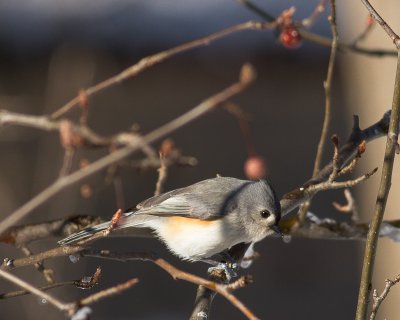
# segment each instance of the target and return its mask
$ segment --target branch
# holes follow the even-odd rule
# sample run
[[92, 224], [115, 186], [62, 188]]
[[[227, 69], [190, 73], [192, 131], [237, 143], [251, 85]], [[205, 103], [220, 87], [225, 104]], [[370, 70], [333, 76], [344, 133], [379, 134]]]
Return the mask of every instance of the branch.
[[[359, 129], [359, 120], [357, 116], [354, 117], [354, 123], [352, 133], [344, 146], [339, 149], [336, 164], [343, 175], [344, 168], [352, 162], [360, 154], [360, 147], [364, 146], [363, 142], [368, 143], [387, 134], [389, 127], [389, 122], [391, 113], [390, 111], [385, 113], [381, 119], [369, 127], [363, 130]], [[321, 169], [317, 175], [306, 182], [302, 186], [291, 191], [285, 194], [280, 201], [283, 217], [289, 213], [294, 209], [309, 199], [308, 197], [312, 195], [305, 192], [309, 186], [318, 184], [327, 180], [333, 171], [333, 161], [332, 161]], [[351, 168], [353, 165], [347, 167]]]
[[[135, 76], [149, 68], [170, 58], [178, 54], [195, 48], [200, 46], [204, 46], [209, 44], [213, 41], [234, 33], [245, 30], [257, 30], [274, 29], [277, 24], [273, 22], [269, 23], [253, 21], [250, 21], [230, 27], [209, 35], [178, 46], [141, 59], [139, 62], [129, 67], [118, 74], [95, 85], [84, 90], [87, 98], [99, 92], [128, 79]], [[80, 94], [52, 114], [51, 118], [56, 119], [63, 115], [79, 104], [80, 100]]]
[[165, 163], [165, 156], [160, 151], [160, 166], [158, 170], [158, 179], [156, 183], [156, 187], [154, 195], [157, 196], [161, 194], [163, 189], [164, 184], [168, 174], [168, 168]]
[[210, 111], [223, 102], [231, 98], [245, 89], [255, 80], [255, 74], [251, 66], [246, 63], [241, 70], [239, 82], [233, 84], [224, 90], [212, 96], [191, 110], [146, 135], [142, 139], [138, 138], [135, 142], [116, 151], [92, 163], [86, 167], [76, 171], [68, 175], [61, 177], [48, 187], [21, 207], [12, 213], [0, 223], [0, 234], [32, 211], [40, 205], [65, 188], [91, 175], [128, 156], [139, 149], [144, 145], [151, 143], [172, 132], [198, 118], [204, 114]]
[[[338, 42], [338, 49], [342, 52], [348, 52], [348, 51], [360, 54], [379, 57], [387, 56], [392, 57], [397, 57], [397, 51], [394, 50], [378, 49], [365, 48], [361, 47], [356, 43], [349, 44]], [[331, 48], [332, 39], [325, 37], [309, 31], [302, 29], [297, 30], [299, 31], [301, 37], [306, 40], [325, 47]], [[276, 20], [276, 17], [275, 17], [259, 7], [249, 0], [238, 0], [238, 2], [244, 5], [260, 17], [266, 21], [272, 22]]]
[[89, 319], [88, 315], [92, 312], [89, 308], [81, 308], [83, 306], [93, 303], [110, 296], [121, 292], [129, 288], [130, 288], [138, 282], [138, 279], [132, 279], [122, 284], [106, 289], [75, 302], [70, 303], [66, 303], [39, 289], [19, 278], [4, 270], [0, 269], [0, 276], [9, 281], [24, 289], [24, 291], [27, 291], [45, 300], [56, 308], [64, 313], [73, 319], [76, 315], [80, 313], [85, 315], [85, 317], [81, 317], [78, 319]]
[[[54, 284], [55, 282], [54, 275], [54, 271], [51, 269], [45, 267], [43, 261], [42, 261], [35, 263], [34, 266], [43, 276], [48, 284]], [[31, 256], [33, 254], [29, 249], [29, 248], [24, 245], [19, 246], [19, 247], [23, 253], [27, 256]]]
[[[315, 177], [318, 173], [320, 169], [321, 165], [324, 148], [327, 137], [331, 115], [331, 89], [333, 74], [336, 58], [337, 47], [338, 41], [338, 36], [336, 20], [336, 9], [335, 0], [330, 0], [331, 8], [331, 15], [327, 18], [331, 26], [331, 30], [333, 37], [331, 45], [331, 49], [326, 80], [325, 80], [323, 84], [325, 91], [325, 110], [322, 128], [320, 138], [317, 149], [312, 176]], [[312, 201], [307, 201], [300, 206], [298, 214], [300, 223], [303, 221], [308, 211]]]
[[[221, 295], [229, 301], [245, 315], [250, 319], [258, 319], [255, 315], [241, 302], [230, 292], [240, 287], [240, 285], [236, 284], [225, 285], [214, 282], [183, 271], [175, 267], [166, 261], [151, 253], [139, 253], [135, 252], [127, 253], [119, 253], [106, 250], [98, 250], [87, 248], [83, 245], [94, 240], [92, 239], [86, 239], [84, 244], [72, 246], [66, 246], [55, 248], [39, 254], [28, 257], [12, 260], [11, 258], [4, 261], [0, 269], [1, 271], [6, 272], [5, 270], [11, 270], [15, 268], [31, 265], [36, 262], [44, 259], [62, 256], [67, 256], [72, 254], [79, 255], [83, 257], [92, 257], [118, 261], [122, 262], [126, 262], [138, 260], [145, 261], [150, 261], [169, 273], [174, 279], [178, 279], [200, 285]], [[241, 282], [243, 285], [250, 282], [241, 278]], [[35, 293], [27, 287], [22, 288], [33, 293]]]
[[[380, 184], [379, 188], [373, 216], [367, 238], [362, 270], [356, 315], [356, 320], [362, 320], [366, 319], [371, 286], [371, 282], [372, 278], [379, 233], [385, 210], [386, 204], [390, 189], [392, 177], [393, 167], [396, 149], [398, 145], [397, 141], [399, 131], [400, 109], [400, 54], [397, 60], [396, 78], [395, 79], [392, 109], [387, 137]], [[366, 0], [362, 0], [373, 17], [378, 21], [395, 43], [398, 48], [399, 46], [398, 36], [394, 34], [388, 26], [376, 12], [374, 8]]]
[[342, 205], [336, 202], [331, 203], [337, 211], [341, 212], [346, 213], [351, 213], [351, 220], [355, 223], [359, 222], [360, 220], [358, 212], [358, 207], [355, 200], [352, 195], [349, 189], [344, 189], [344, 193], [347, 203], [348, 204]]
[[[43, 239], [54, 236], [61, 237], [65, 237], [80, 230], [86, 226], [99, 224], [104, 221], [100, 218], [93, 217], [84, 215], [85, 216], [75, 216], [57, 220], [35, 224], [30, 224], [25, 226], [13, 227], [6, 232], [0, 235], [0, 242], [3, 242], [18, 245], [26, 244], [32, 241]], [[347, 164], [351, 163], [355, 164], [355, 159], [360, 153], [360, 145], [363, 146], [363, 142], [368, 143], [383, 136], [388, 132], [390, 116], [390, 111], [385, 113], [381, 119], [369, 127], [363, 130], [359, 129], [359, 119], [355, 115], [353, 130], [348, 140], [345, 145], [341, 147], [336, 158], [336, 165], [340, 168], [339, 173], [343, 174], [345, 173], [343, 169]], [[285, 194], [281, 200], [282, 214], [286, 215], [302, 203], [307, 200], [304, 191], [307, 187], [313, 185], [326, 181], [332, 173], [333, 169], [333, 160], [321, 170], [317, 176], [309, 180], [299, 187]], [[159, 160], [154, 165], [160, 165]], [[148, 236], [148, 232], [143, 235]], [[168, 161], [169, 157], [164, 160]]]
[[385, 287], [381, 294], [381, 295], [378, 296], [376, 288], [373, 293], [373, 303], [372, 310], [370, 316], [370, 320], [374, 320], [377, 314], [379, 308], [381, 304], [387, 296], [389, 293], [391, 288], [399, 282], [400, 282], [400, 275], [398, 275], [394, 280], [386, 279], [385, 282]]
[[0, 242], [11, 244], [17, 246], [25, 245], [33, 241], [50, 238], [51, 237], [65, 237], [73, 233], [77, 232], [86, 227], [96, 225], [105, 221], [102, 218], [85, 215], [78, 215], [65, 218], [35, 224], [31, 224], [9, 228], [7, 231], [0, 235]]
[[[83, 289], [90, 289], [97, 285], [100, 277], [101, 272], [101, 268], [99, 266], [93, 276], [89, 277], [86, 276], [79, 280], [63, 281], [65, 282], [54, 283], [38, 288], [39, 290], [46, 291], [55, 288], [63, 286], [72, 285], [78, 288]], [[31, 292], [27, 290], [20, 290], [12, 292], [0, 294], [0, 299], [5, 299], [12, 298], [24, 295], [30, 294]]]
[[43, 291], [26, 282], [21, 279], [2, 269], [0, 269], [0, 277], [1, 277], [13, 283], [27, 291], [28, 291], [40, 298], [44, 299], [59, 310], [64, 312], [67, 309], [66, 304]]
[[376, 22], [378, 22], [384, 30], [388, 35], [395, 45], [396, 45], [397, 49], [400, 49], [400, 38], [386, 22], [378, 13], [368, 0], [361, 0], [361, 1], [367, 9]]
[[97, 251], [93, 250], [91, 251], [82, 251], [83, 256], [102, 258], [126, 262], [133, 260], [139, 260], [150, 261], [158, 266], [171, 275], [174, 280], [178, 279], [202, 286], [221, 295], [230, 302], [244, 314], [249, 319], [257, 320], [257, 317], [239, 300], [230, 292], [245, 285], [249, 282], [241, 278], [238, 281], [243, 285], [235, 284], [225, 285], [199, 277], [193, 274], [188, 273], [178, 269], [163, 259], [159, 258], [155, 254], [143, 253], [117, 253], [106, 250]]

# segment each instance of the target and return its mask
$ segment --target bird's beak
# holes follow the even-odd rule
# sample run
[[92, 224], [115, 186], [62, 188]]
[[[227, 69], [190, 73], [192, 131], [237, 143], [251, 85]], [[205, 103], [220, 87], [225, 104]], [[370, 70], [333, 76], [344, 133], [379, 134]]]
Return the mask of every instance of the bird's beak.
[[280, 225], [273, 225], [271, 228], [272, 230], [283, 238], [284, 236], [284, 235], [280, 227], [278, 226]]

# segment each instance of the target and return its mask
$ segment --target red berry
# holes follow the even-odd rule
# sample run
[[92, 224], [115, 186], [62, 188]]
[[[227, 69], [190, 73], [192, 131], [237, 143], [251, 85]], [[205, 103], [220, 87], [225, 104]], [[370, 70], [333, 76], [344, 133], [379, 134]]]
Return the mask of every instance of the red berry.
[[250, 156], [246, 161], [244, 165], [244, 169], [246, 177], [251, 180], [257, 180], [265, 177], [267, 173], [267, 168], [266, 163], [263, 157], [259, 156]]
[[280, 34], [279, 39], [283, 46], [290, 49], [294, 49], [298, 48], [301, 44], [302, 42], [302, 38], [297, 28], [292, 25], [290, 25], [283, 28]]

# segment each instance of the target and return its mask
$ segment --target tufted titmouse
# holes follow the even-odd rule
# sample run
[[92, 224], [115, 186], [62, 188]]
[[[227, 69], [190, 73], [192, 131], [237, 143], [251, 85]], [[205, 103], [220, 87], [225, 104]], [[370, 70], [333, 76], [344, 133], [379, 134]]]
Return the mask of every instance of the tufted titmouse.
[[[150, 228], [167, 246], [171, 252], [183, 259], [191, 261], [203, 260], [225, 251], [235, 245], [241, 243], [249, 244], [257, 242], [275, 232], [280, 233], [278, 225], [281, 215], [279, 201], [269, 183], [265, 180], [255, 181], [249, 181], [226, 177], [216, 177], [216, 178], [204, 180], [184, 188], [177, 189], [148, 199], [137, 205], [136, 209], [125, 212], [117, 222], [114, 229], [120, 229], [132, 227], [139, 228]], [[95, 233], [105, 229], [109, 226], [111, 222], [106, 222], [95, 226], [86, 228], [60, 241], [60, 245], [66, 245], [91, 236]]]

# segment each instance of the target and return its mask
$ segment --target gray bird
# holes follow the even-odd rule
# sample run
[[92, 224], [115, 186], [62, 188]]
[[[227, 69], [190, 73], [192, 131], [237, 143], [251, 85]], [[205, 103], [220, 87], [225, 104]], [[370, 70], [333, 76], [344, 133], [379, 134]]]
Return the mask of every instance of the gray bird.
[[[189, 186], [171, 191], [148, 199], [138, 204], [134, 210], [130, 210], [124, 213], [115, 225], [115, 229], [134, 228], [150, 228], [158, 238], [163, 241], [171, 252], [185, 260], [193, 261], [204, 260], [221, 253], [238, 244], [251, 244], [259, 241], [275, 232], [281, 234], [278, 225], [281, 215], [279, 200], [270, 184], [266, 180], [250, 181], [227, 177], [216, 177], [216, 178], [204, 180]], [[108, 228], [110, 221], [95, 226], [86, 228], [60, 241], [61, 245], [70, 244], [89, 237], [95, 233]]]

